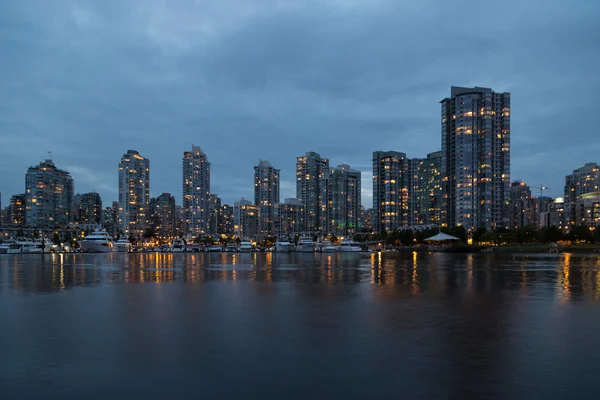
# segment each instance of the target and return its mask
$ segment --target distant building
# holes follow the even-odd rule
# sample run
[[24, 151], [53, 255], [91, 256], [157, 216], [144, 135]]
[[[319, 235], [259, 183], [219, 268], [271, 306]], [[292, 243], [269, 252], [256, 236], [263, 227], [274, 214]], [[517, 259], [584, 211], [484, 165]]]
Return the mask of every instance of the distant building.
[[567, 228], [571, 228], [577, 224], [577, 202], [582, 195], [600, 191], [600, 167], [595, 163], [586, 163], [584, 166], [573, 171], [573, 173], [565, 177], [564, 197], [565, 215]]
[[360, 230], [359, 222], [361, 199], [361, 172], [356, 170], [351, 169], [349, 165], [344, 164], [334, 168], [328, 168], [321, 180], [320, 185], [322, 192], [320, 197], [321, 199], [321, 230], [323, 234], [347, 237], [351, 237]]
[[541, 228], [543, 227], [543, 215], [549, 213], [551, 204], [554, 200], [552, 198], [545, 196], [535, 197], [535, 206], [537, 213], [536, 223], [536, 227]]
[[161, 195], [150, 200], [150, 218], [149, 225], [154, 231], [155, 238], [163, 242], [170, 242], [176, 235], [176, 212], [175, 199], [170, 193], [162, 193]]
[[18, 225], [24, 225], [26, 222], [26, 198], [25, 194], [16, 194], [11, 197], [9, 206], [7, 212], [7, 219], [6, 223]]
[[410, 196], [412, 200], [409, 204], [409, 209], [413, 217], [411, 221], [411, 225], [440, 225], [445, 218], [443, 186], [443, 178], [441, 173], [443, 153], [439, 151], [428, 154], [426, 158], [414, 159], [412, 170], [415, 171], [408, 176], [414, 176], [412, 185], [409, 190], [413, 192]]
[[26, 184], [25, 203], [26, 207], [25, 218], [27, 224], [36, 227], [44, 229], [54, 229], [68, 226], [72, 219], [73, 199], [74, 184], [71, 176], [68, 172], [58, 169], [51, 160], [46, 160], [35, 167], [30, 167], [26, 174]]
[[249, 201], [243, 198], [238, 202], [234, 202], [234, 217], [235, 221], [234, 230], [234, 234], [241, 239], [256, 239], [258, 232], [258, 207], [254, 205]]
[[540, 212], [540, 218], [539, 216], [540, 224], [541, 228], [554, 226], [564, 230], [566, 226], [565, 209], [565, 203], [564, 199], [559, 197], [553, 200], [550, 204], [547, 212]]
[[371, 232], [375, 230], [373, 228], [374, 224], [375, 214], [373, 208], [369, 208], [364, 211], [363, 223], [362, 230], [364, 232]]
[[320, 156], [317, 152], [308, 152], [303, 156], [297, 157], [296, 170], [296, 198], [300, 199], [304, 206], [304, 224], [306, 232], [319, 232], [322, 218], [321, 213], [321, 205], [322, 201], [321, 196], [323, 192], [321, 185], [322, 179], [329, 166], [329, 160]]
[[276, 235], [279, 237], [292, 237], [305, 231], [304, 224], [304, 206], [301, 200], [293, 198], [286, 198], [283, 204], [278, 204], [276, 214]]
[[510, 199], [508, 207], [509, 227], [511, 229], [517, 229], [529, 226], [535, 226], [537, 221], [536, 204], [535, 200], [532, 196], [530, 187], [521, 181], [516, 181], [511, 184], [510, 193]]
[[123, 156], [119, 165], [119, 228], [121, 232], [126, 234], [131, 237], [141, 238], [143, 234], [147, 224], [149, 216], [150, 187], [150, 173], [149, 169], [150, 163], [148, 159], [142, 156], [136, 150], [129, 150]]
[[255, 204], [258, 208], [258, 216], [259, 220], [258, 233], [260, 240], [275, 235], [275, 207], [279, 204], [280, 192], [279, 178], [280, 174], [280, 170], [273, 167], [268, 161], [260, 160], [259, 164], [254, 167], [254, 200]]
[[222, 209], [221, 213], [222, 213], [223, 224], [222, 228], [223, 230], [219, 233], [228, 237], [232, 237], [234, 234], [234, 228], [235, 224], [234, 215], [234, 208], [227, 204], [222, 205]]
[[100, 195], [94, 192], [89, 193], [79, 194], [74, 195], [74, 221], [76, 222], [88, 224], [101, 224], [102, 218], [102, 201]]
[[379, 233], [383, 231], [390, 232], [399, 229], [410, 224], [409, 192], [409, 188], [411, 180], [409, 168], [410, 164], [405, 153], [393, 151], [375, 151], [373, 155], [373, 228], [374, 232]]
[[588, 226], [590, 228], [595, 229], [600, 227], [600, 192], [599, 191], [583, 194], [576, 200], [575, 215], [575, 224]]
[[103, 209], [102, 216], [102, 220], [101, 222], [104, 228], [113, 238], [117, 237], [118, 231], [119, 231], [118, 227], [119, 227], [118, 223], [119, 219], [119, 202], [113, 201], [111, 207], [107, 207]]
[[182, 177], [184, 221], [185, 234], [194, 237], [203, 234], [207, 234], [210, 214], [209, 207], [210, 183], [210, 163], [206, 155], [200, 146], [193, 146], [191, 152], [184, 152], [182, 168]]
[[224, 224], [222, 211], [221, 200], [216, 194], [209, 194], [209, 212], [208, 229], [208, 233], [213, 237], [217, 237], [222, 233]]
[[449, 226], [462, 226], [469, 230], [480, 227], [491, 229], [506, 227], [509, 223], [506, 213], [506, 205], [509, 200], [510, 166], [510, 93], [497, 93], [488, 88], [475, 87], [469, 88], [452, 86], [451, 97], [441, 100], [442, 152], [442, 176], [445, 177], [446, 219]]

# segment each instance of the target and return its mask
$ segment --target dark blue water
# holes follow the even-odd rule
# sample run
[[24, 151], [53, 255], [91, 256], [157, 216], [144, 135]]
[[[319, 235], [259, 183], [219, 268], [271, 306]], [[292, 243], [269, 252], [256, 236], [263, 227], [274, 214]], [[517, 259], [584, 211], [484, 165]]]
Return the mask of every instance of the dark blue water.
[[514, 399], [595, 398], [600, 387], [600, 257], [568, 255], [462, 255], [416, 254], [319, 254], [45, 255], [0, 256], [0, 399], [47, 398], [180, 398], [187, 395], [196, 398], [401, 398], [462, 399], [471, 398]]

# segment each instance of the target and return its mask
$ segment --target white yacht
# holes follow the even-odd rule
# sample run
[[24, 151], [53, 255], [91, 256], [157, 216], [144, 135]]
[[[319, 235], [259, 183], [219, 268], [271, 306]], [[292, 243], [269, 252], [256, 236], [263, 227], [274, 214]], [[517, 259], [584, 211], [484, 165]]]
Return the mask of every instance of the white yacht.
[[115, 252], [116, 248], [114, 244], [113, 239], [105, 230], [97, 230], [92, 233], [81, 240], [80, 245], [81, 251], [85, 253], [106, 253]]
[[343, 240], [340, 245], [340, 252], [361, 252], [362, 250], [361, 246], [357, 243], [350, 240]]
[[242, 240], [239, 247], [239, 252], [243, 252], [248, 253], [253, 251], [254, 250], [254, 246], [253, 245], [250, 241], [246, 239], [247, 240]]
[[35, 253], [39, 254], [44, 253], [50, 253], [52, 250], [52, 244], [48, 239], [44, 238], [40, 238], [33, 241], [33, 246], [29, 248], [28, 254], [29, 253]]
[[186, 247], [184, 240], [180, 238], [174, 238], [171, 245], [171, 252], [175, 253], [178, 252], [184, 252], [185, 250], [185, 245]]
[[207, 252], [222, 252], [223, 250], [223, 245], [217, 244], [219, 245], [214, 245], [207, 248]]
[[311, 238], [305, 237], [300, 238], [300, 239], [296, 248], [296, 251], [301, 252], [315, 252], [316, 250], [316, 244]]
[[127, 235], [123, 235], [115, 244], [115, 246], [118, 252], [131, 252], [132, 245], [130, 241], [129, 240]]
[[238, 251], [238, 247], [236, 243], [228, 243], [225, 248], [225, 252], [236, 252]]
[[340, 246], [338, 245], [332, 244], [330, 243], [323, 247], [322, 248], [322, 252], [329, 253], [336, 253], [340, 251]]
[[15, 243], [15, 240], [13, 239], [9, 239], [9, 240], [0, 244], [0, 254], [8, 254], [8, 250], [12, 248], [12, 247]]
[[283, 239], [278, 239], [276, 243], [275, 244], [275, 251], [278, 252], [290, 252], [295, 251], [295, 248], [293, 244], [289, 242], [290, 241], [286, 238], [281, 238]]

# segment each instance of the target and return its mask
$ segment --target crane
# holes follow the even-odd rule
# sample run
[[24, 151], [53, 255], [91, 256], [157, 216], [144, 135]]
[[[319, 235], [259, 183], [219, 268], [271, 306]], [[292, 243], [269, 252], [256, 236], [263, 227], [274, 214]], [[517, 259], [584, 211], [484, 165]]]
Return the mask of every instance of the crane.
[[529, 188], [534, 189], [539, 189], [540, 191], [540, 197], [544, 196], [543, 195], [543, 191], [550, 189], [546, 186], [543, 185], [539, 186], [532, 186]]

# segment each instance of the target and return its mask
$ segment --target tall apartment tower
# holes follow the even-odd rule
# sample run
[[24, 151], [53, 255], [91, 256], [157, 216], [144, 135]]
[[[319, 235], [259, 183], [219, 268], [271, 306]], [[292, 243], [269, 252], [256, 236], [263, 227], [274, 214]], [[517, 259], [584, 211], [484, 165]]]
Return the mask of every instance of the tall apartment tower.
[[564, 213], [567, 229], [579, 224], [576, 217], [576, 207], [578, 199], [585, 194], [600, 191], [600, 167], [595, 163], [586, 163], [584, 166], [573, 171], [573, 173], [565, 177], [564, 198]]
[[416, 164], [414, 168], [416, 169], [414, 187], [414, 204], [409, 208], [414, 209], [415, 220], [413, 225], [434, 225], [439, 226], [445, 218], [443, 206], [443, 181], [441, 173], [441, 169], [443, 153], [439, 151], [437, 152], [429, 153], [426, 158], [416, 159]]
[[538, 214], [536, 201], [532, 196], [530, 187], [521, 181], [516, 181], [511, 184], [510, 191], [510, 199], [508, 208], [509, 226], [510, 229], [516, 229], [528, 226], [533, 226], [537, 225]]
[[196, 236], [208, 233], [210, 213], [209, 205], [210, 189], [210, 164], [206, 155], [200, 147], [192, 145], [192, 152], [184, 152], [182, 168], [182, 197], [184, 216], [184, 228], [186, 235]]
[[164, 242], [168, 242], [175, 237], [176, 231], [176, 221], [175, 198], [169, 193], [162, 193], [161, 195], [150, 200], [150, 212], [149, 225], [154, 229], [156, 238]]
[[4, 222], [6, 223], [19, 225], [23, 225], [27, 222], [25, 221], [26, 215], [26, 198], [25, 194], [17, 194], [12, 196], [10, 200], [10, 204], [8, 208], [7, 218], [8, 220]]
[[321, 202], [321, 229], [323, 234], [347, 237], [351, 237], [359, 231], [359, 226], [361, 203], [361, 172], [356, 170], [351, 169], [349, 165], [344, 164], [334, 168], [329, 168], [321, 180], [322, 195], [320, 196]]
[[49, 158], [37, 166], [29, 168], [26, 174], [25, 211], [26, 224], [44, 229], [53, 229], [65, 226], [72, 221], [72, 217], [74, 190], [74, 183], [72, 177], [68, 172], [58, 169]]
[[73, 219], [77, 222], [89, 224], [102, 224], [102, 201], [100, 195], [95, 192], [89, 192], [91, 193], [78, 194], [74, 196], [74, 214]]
[[321, 181], [329, 167], [329, 160], [321, 157], [318, 153], [312, 152], [308, 152], [303, 156], [297, 157], [296, 170], [296, 198], [300, 199], [304, 207], [304, 227], [307, 232], [316, 232], [320, 230], [321, 216], [320, 206], [321, 202], [320, 196], [322, 192]]
[[141, 155], [135, 150], [129, 150], [123, 156], [119, 165], [119, 228], [122, 233], [135, 237], [141, 237], [147, 224], [149, 216], [149, 205], [150, 197], [149, 185], [150, 183], [149, 160]]
[[379, 233], [383, 231], [391, 232], [409, 224], [409, 161], [404, 153], [393, 151], [375, 151], [373, 155], [373, 204], [374, 224], [373, 228], [374, 232]]
[[510, 168], [510, 93], [496, 93], [492, 89], [479, 87], [469, 88], [452, 86], [451, 97], [441, 100], [441, 128], [443, 157], [442, 162], [442, 174], [445, 178], [446, 221], [449, 226], [461, 225], [469, 230], [479, 227], [491, 229], [508, 226], [507, 209], [509, 198]]
[[255, 239], [258, 235], [258, 208], [249, 201], [243, 198], [238, 202], [234, 202], [234, 234], [241, 239]]
[[280, 170], [273, 167], [268, 161], [260, 160], [259, 164], [254, 167], [254, 202], [258, 209], [258, 235], [261, 239], [275, 235], [275, 211], [276, 207], [279, 203], [280, 195]]

